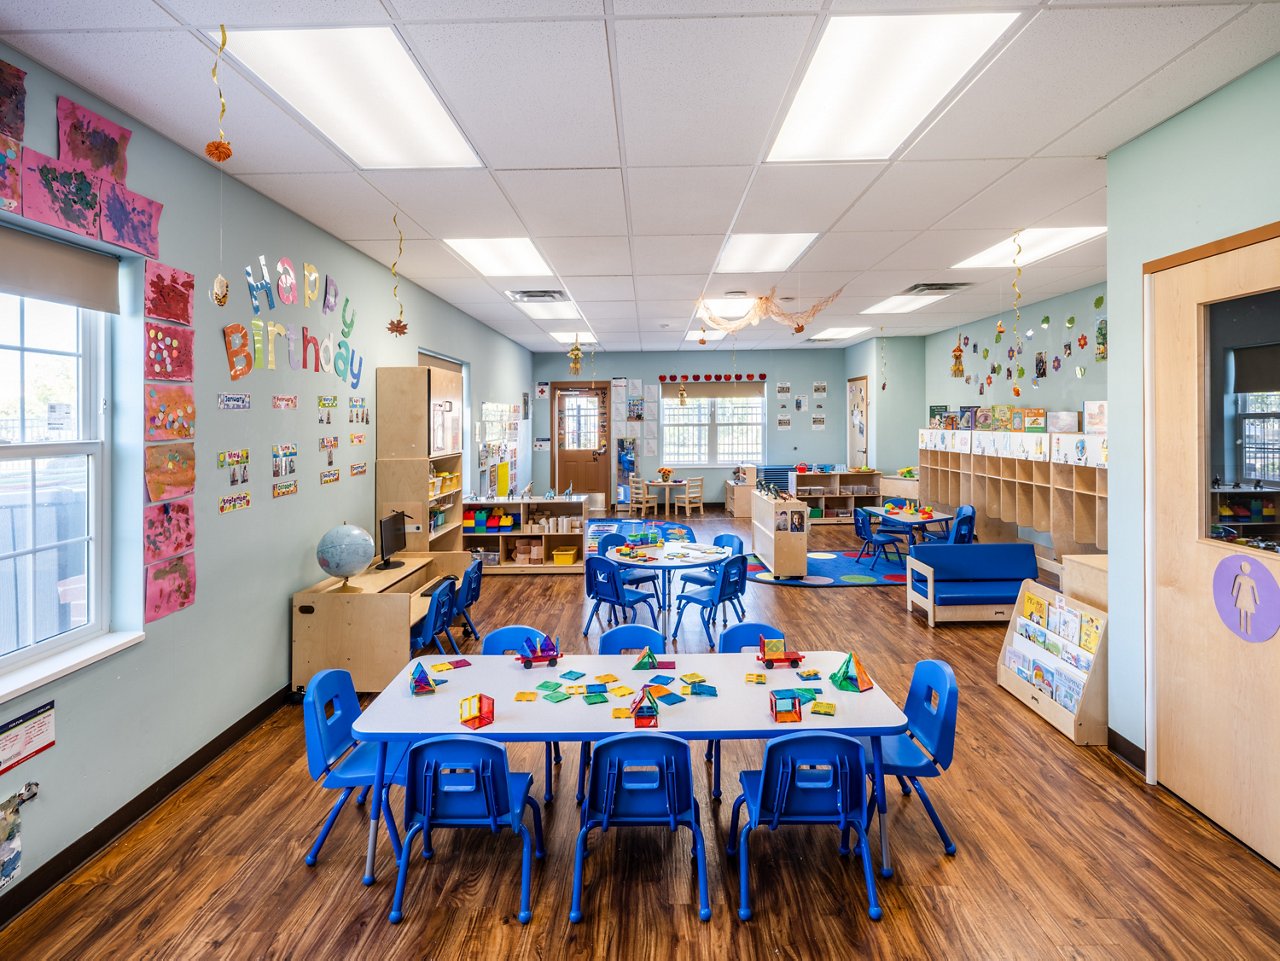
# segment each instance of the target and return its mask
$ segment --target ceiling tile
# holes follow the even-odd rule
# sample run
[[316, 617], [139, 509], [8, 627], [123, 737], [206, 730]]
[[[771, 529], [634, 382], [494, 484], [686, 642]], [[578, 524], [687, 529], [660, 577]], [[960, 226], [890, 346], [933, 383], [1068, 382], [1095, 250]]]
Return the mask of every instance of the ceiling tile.
[[229, 32], [234, 28], [279, 26], [300, 29], [315, 26], [348, 25], [357, 23], [366, 26], [389, 23], [390, 19], [380, 0], [270, 0], [166, 0], [166, 4], [183, 20], [204, 29], [215, 29], [225, 22]]
[[[697, 5], [697, 12], [702, 15], [727, 14], [797, 13], [819, 13], [824, 5], [823, 0], [701, 0]], [[614, 13], [620, 16], [637, 15], [687, 15], [691, 4], [686, 0], [613, 0]]]
[[638, 330], [637, 322], [634, 317], [628, 318], [609, 319], [588, 316], [587, 320], [592, 330], [599, 334], [604, 332], [615, 333], [628, 333], [634, 336]]
[[485, 162], [493, 167], [603, 167], [619, 165], [612, 81], [603, 19], [592, 21], [537, 20], [495, 23], [464, 23], [405, 26], [405, 33], [444, 101]]
[[641, 299], [654, 300], [684, 300], [686, 305], [684, 313], [691, 313], [693, 303], [702, 293], [707, 280], [706, 274], [689, 275], [635, 276], [636, 296]]
[[632, 275], [621, 276], [599, 276], [577, 277], [560, 276], [575, 301], [619, 301], [633, 299], [635, 295]]
[[765, 164], [760, 167], [748, 190], [745, 201], [733, 228], [734, 232], [756, 232], [773, 233], [826, 231], [834, 223], [884, 169], [886, 164]]
[[630, 273], [632, 269], [629, 241], [625, 236], [611, 237], [577, 237], [537, 238], [536, 243], [553, 268], [561, 275], [585, 276], [596, 275], [604, 276]]
[[[506, 332], [513, 330], [527, 330], [530, 322], [514, 305], [501, 303], [483, 304], [456, 302], [459, 308], [476, 319], [487, 324], [497, 324]], [[541, 332], [536, 333], [541, 337]]]
[[907, 159], [1018, 157], [1037, 152], [1225, 22], [1236, 10], [1228, 6], [1184, 6], [1176, 7], [1108, 7], [1043, 10], [907, 152]]
[[766, 137], [780, 109], [815, 20], [811, 17], [761, 17], [753, 18], [616, 20], [615, 29], [627, 163], [644, 165], [753, 163], [764, 153]]
[[447, 170], [396, 170], [364, 171], [365, 178], [384, 193], [399, 200], [402, 209], [433, 236], [443, 239], [491, 238], [528, 236], [527, 231], [487, 170], [477, 169], [451, 169]]
[[[240, 180], [342, 240], [362, 240], [395, 239], [398, 234], [392, 220], [395, 210], [392, 204], [357, 173], [268, 174], [243, 175]], [[407, 239], [424, 237], [425, 233], [411, 218], [401, 215], [398, 224]]]
[[[85, 26], [86, 13], [82, 0], [9, 0], [0, 13], [0, 28], [5, 32], [7, 39], [20, 49], [26, 49], [24, 38], [7, 36], [17, 31], [64, 30], [71, 25]], [[177, 21], [151, 0], [114, 0], [93, 13], [94, 28], [124, 29], [144, 27], [176, 27]]]
[[642, 325], [652, 327], [654, 322], [685, 322], [693, 315], [693, 299], [679, 299], [675, 300], [638, 300], [636, 304], [637, 315]]
[[620, 168], [582, 170], [511, 170], [494, 173], [533, 237], [570, 237], [623, 235], [627, 233], [627, 220]]
[[749, 167], [707, 167], [701, 168], [650, 167], [628, 169], [627, 174], [632, 230], [636, 235], [727, 234], [751, 172]]
[[431, 279], [424, 283], [427, 288], [442, 298], [456, 304], [481, 304], [511, 306], [510, 301], [480, 278], [447, 278], [442, 277]]
[[718, 256], [725, 239], [723, 234], [709, 235], [671, 236], [636, 236], [632, 242], [633, 260], [637, 274], [687, 274], [697, 272], [710, 272]]
[[634, 324], [637, 318], [636, 305], [632, 298], [625, 301], [576, 301], [580, 310], [588, 320], [594, 324], [597, 320], [602, 321], [628, 321]]
[[449, 19], [453, 18], [484, 19], [603, 15], [603, 0], [392, 0], [395, 8], [404, 19]]
[[[388, 267], [396, 261], [398, 272], [419, 282], [427, 278], [476, 278], [476, 273], [438, 240], [405, 240], [402, 253], [398, 253], [398, 244], [397, 240], [351, 241], [351, 245]], [[487, 288], [488, 284], [477, 280]]]
[[[831, 285], [818, 280], [808, 280], [810, 275], [800, 274], [802, 295], [807, 296], [820, 296], [823, 290], [829, 293], [843, 284], [844, 294], [831, 309], [838, 309], [851, 297], [865, 296], [879, 299], [900, 293], [912, 284], [920, 281], [920, 270], [876, 270], [861, 273], [851, 278], [846, 277]], [[818, 278], [825, 275], [811, 275]]]
[[916, 230], [843, 233], [830, 233], [818, 239], [796, 266], [797, 271], [811, 271], [842, 272], [847, 275], [870, 268], [917, 235]]
[[976, 228], [999, 228], [1015, 230], [1044, 219], [1050, 214], [1094, 193], [1106, 185], [1106, 161], [1094, 158], [1037, 158], [1026, 161], [939, 222], [936, 226], [944, 230]]
[[[981, 230], [937, 230], [921, 234], [875, 265], [880, 270], [932, 270], [945, 269], [1008, 237], [1009, 231], [1001, 229]], [[912, 283], [922, 279], [918, 277]]]
[[1048, 215], [1031, 226], [1051, 226], [1060, 227], [1105, 225], [1107, 221], [1106, 202], [1107, 193], [1104, 187], [1075, 202]]
[[927, 229], [1015, 166], [1016, 160], [972, 160], [947, 162], [899, 162], [894, 164], [857, 202], [833, 229], [839, 231], [899, 229]]

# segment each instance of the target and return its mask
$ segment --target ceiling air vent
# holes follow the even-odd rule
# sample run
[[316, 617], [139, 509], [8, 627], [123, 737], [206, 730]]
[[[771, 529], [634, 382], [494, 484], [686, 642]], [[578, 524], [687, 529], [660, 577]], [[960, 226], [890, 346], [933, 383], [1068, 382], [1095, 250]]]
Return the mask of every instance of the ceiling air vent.
[[963, 282], [938, 282], [936, 283], [918, 283], [906, 289], [903, 293], [909, 295], [922, 295], [942, 293], [951, 293], [970, 287], [973, 283]]
[[512, 301], [518, 303], [551, 303], [568, 302], [571, 298], [562, 290], [506, 290], [505, 295]]

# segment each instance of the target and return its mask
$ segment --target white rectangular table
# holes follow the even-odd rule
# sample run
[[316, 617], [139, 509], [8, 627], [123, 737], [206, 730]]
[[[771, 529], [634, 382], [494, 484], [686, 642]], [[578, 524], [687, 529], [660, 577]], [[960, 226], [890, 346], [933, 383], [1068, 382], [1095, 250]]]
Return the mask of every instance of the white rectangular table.
[[941, 524], [945, 525], [954, 520], [954, 515], [938, 512], [933, 513], [927, 518], [921, 517], [918, 512], [910, 511], [900, 511], [893, 513], [882, 507], [867, 507], [862, 509], [871, 515], [879, 518], [882, 522], [891, 521], [907, 529], [909, 540], [914, 544], [914, 532], [917, 527], [922, 529], [933, 524]]
[[[793, 668], [764, 669], [754, 651], [732, 654], [659, 654], [659, 660], [675, 662], [674, 669], [633, 670], [635, 655], [570, 654], [559, 659], [555, 668], [539, 665], [527, 670], [511, 655], [466, 655], [472, 666], [431, 675], [448, 681], [433, 694], [414, 697], [410, 691], [411, 661], [351, 726], [358, 740], [380, 743], [374, 797], [379, 797], [385, 777], [386, 747], [391, 741], [414, 741], [443, 734], [474, 733], [500, 742], [596, 741], [635, 729], [632, 719], [613, 719], [612, 708], [629, 706], [632, 697], [609, 697], [607, 702], [589, 705], [580, 694], [558, 704], [544, 699], [541, 691], [536, 702], [515, 702], [516, 691], [535, 691], [538, 684], [549, 679], [565, 685], [595, 683], [596, 675], [615, 674], [618, 682], [636, 691], [655, 674], [675, 677], [669, 688], [679, 694], [682, 674], [699, 673], [718, 690], [718, 697], [687, 697], [682, 703], [660, 706], [658, 730], [690, 740], [768, 739], [787, 733], [828, 730], [871, 739], [875, 800], [879, 812], [883, 877], [892, 876], [882, 768], [881, 737], [906, 732], [906, 715], [878, 686], [862, 693], [838, 691], [827, 678], [845, 658], [844, 652], [807, 652], [800, 669], [818, 669], [822, 677], [811, 681], [801, 680]], [[836, 703], [835, 716], [815, 715], [807, 704], [802, 723], [777, 723], [771, 718], [769, 691], [804, 686], [821, 688], [820, 699]], [[473, 732], [459, 721], [459, 701], [478, 692], [494, 699], [494, 722]], [[373, 884], [380, 804], [372, 803], [364, 884]], [[747, 684], [744, 676], [750, 672], [766, 674], [767, 684]], [[447, 659], [436, 655], [418, 659], [428, 668]], [[583, 672], [580, 680], [568, 681], [559, 676], [568, 670]]]

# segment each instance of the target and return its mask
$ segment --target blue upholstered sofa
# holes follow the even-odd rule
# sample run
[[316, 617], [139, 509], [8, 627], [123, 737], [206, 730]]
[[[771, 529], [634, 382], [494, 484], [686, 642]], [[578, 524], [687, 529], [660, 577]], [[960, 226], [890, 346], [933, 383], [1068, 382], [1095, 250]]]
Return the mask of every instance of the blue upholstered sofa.
[[907, 612], [919, 607], [926, 611], [930, 626], [940, 621], [1009, 620], [1023, 580], [1037, 578], [1039, 572], [1034, 547], [1027, 543], [990, 543], [959, 545], [938, 543], [913, 545], [907, 561]]

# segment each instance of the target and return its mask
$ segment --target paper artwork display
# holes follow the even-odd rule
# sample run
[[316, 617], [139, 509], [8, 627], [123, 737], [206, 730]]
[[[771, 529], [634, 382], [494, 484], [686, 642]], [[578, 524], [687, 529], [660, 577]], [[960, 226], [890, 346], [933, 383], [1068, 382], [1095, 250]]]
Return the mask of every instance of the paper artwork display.
[[297, 480], [274, 483], [272, 489], [272, 493], [273, 499], [286, 496], [290, 496], [297, 493], [298, 489]]
[[67, 165], [111, 182], [122, 184], [126, 182], [127, 166], [127, 150], [131, 135], [131, 131], [89, 110], [65, 97], [59, 96], [57, 102], [59, 157]]
[[790, 415], [779, 414], [777, 418], [777, 431], [789, 431], [791, 428], [791, 419]]
[[217, 396], [217, 404], [219, 409], [236, 411], [251, 410], [251, 395], [248, 393], [219, 393]]
[[825, 400], [827, 396], [827, 383], [823, 381], [814, 381], [812, 387], [812, 393], [814, 401]]
[[194, 603], [196, 591], [195, 553], [187, 553], [146, 566], [146, 578], [145, 621], [149, 623], [170, 615], [189, 606]]
[[25, 130], [25, 81], [26, 71], [14, 65], [0, 60], [0, 134], [18, 141], [23, 141]]
[[285, 477], [296, 473], [297, 449], [296, 444], [280, 444], [272, 446], [272, 474], [273, 478]]
[[145, 387], [144, 405], [147, 440], [180, 440], [194, 436], [196, 414], [193, 391], [190, 386], [152, 384]]
[[320, 480], [321, 485], [326, 485], [336, 483], [340, 480], [340, 470], [335, 469], [321, 471]]
[[819, 414], [815, 414], [812, 418], [811, 426], [813, 431], [825, 431], [825, 415]]
[[354, 446], [364, 445], [366, 436], [364, 433], [353, 433], [349, 435], [350, 443]]
[[144, 454], [144, 479], [150, 501], [155, 502], [190, 495], [194, 489], [196, 471], [194, 443], [172, 443], [146, 446]]
[[194, 274], [149, 259], [145, 266], [144, 301], [144, 316], [153, 319], [170, 321], [188, 326], [192, 324], [193, 296], [195, 281]]
[[193, 351], [194, 329], [147, 322], [146, 326], [146, 378], [154, 380], [190, 382], [193, 378]]
[[367, 472], [367, 462], [359, 462], [350, 465], [350, 476], [364, 476]]
[[99, 180], [94, 177], [29, 148], [24, 148], [22, 155], [23, 170], [21, 187], [24, 217], [95, 239], [99, 237]]
[[101, 240], [142, 254], [150, 258], [159, 256], [159, 224], [164, 204], [131, 191], [119, 183], [103, 182], [100, 191], [100, 224]]
[[21, 213], [21, 196], [22, 170], [20, 160], [22, 149], [19, 141], [0, 134], [0, 211]]
[[250, 458], [250, 449], [239, 449], [218, 452], [217, 465], [219, 469], [228, 469], [229, 479], [229, 486], [236, 486], [249, 483], [248, 469]]
[[332, 420], [333, 410], [337, 407], [338, 401], [337, 395], [319, 395], [317, 398], [318, 420], [318, 424], [331, 424]]
[[0, 803], [0, 891], [16, 880], [21, 876], [21, 839], [19, 797], [16, 793]]
[[249, 508], [251, 505], [251, 494], [247, 490], [236, 494], [226, 495], [219, 498], [219, 514], [223, 514]]
[[191, 497], [179, 500], [148, 505], [144, 508], [143, 523], [143, 562], [148, 564], [189, 551], [194, 547], [194, 503]]
[[791, 396], [791, 386], [790, 382], [777, 382], [775, 385], [776, 396], [781, 400], [788, 400]]
[[333, 436], [323, 437], [319, 438], [319, 450], [322, 451], [338, 448], [339, 439], [337, 435]]
[[298, 395], [273, 395], [271, 405], [273, 409], [282, 410], [288, 410], [297, 409], [298, 405]]

